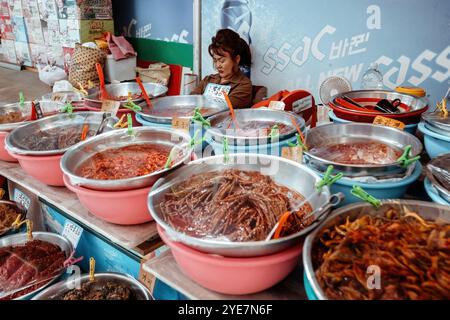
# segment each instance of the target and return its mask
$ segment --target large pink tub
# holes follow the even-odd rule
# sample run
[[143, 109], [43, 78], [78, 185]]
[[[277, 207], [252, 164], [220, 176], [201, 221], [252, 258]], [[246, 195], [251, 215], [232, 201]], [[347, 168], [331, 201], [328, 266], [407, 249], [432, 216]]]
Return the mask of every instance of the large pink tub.
[[116, 224], [125, 225], [134, 225], [148, 222], [153, 220], [147, 208], [147, 197], [151, 187], [139, 189], [123, 191], [98, 191], [71, 185], [67, 177], [63, 176], [64, 182], [68, 189], [76, 193], [83, 206], [88, 209], [90, 213], [105, 221]]
[[0, 132], [0, 160], [10, 162], [17, 162], [18, 160], [10, 155], [5, 148], [5, 140], [9, 132], [1, 131]]
[[23, 170], [27, 172], [31, 176], [43, 183], [52, 186], [64, 186], [63, 175], [62, 171], [60, 167], [60, 161], [63, 155], [41, 156], [33, 156], [21, 155], [9, 152], [10, 155], [19, 161], [19, 163]]
[[200, 285], [210, 290], [225, 294], [232, 294], [239, 295], [250, 294], [262, 291], [271, 287], [283, 280], [290, 273], [291, 273], [299, 261], [302, 250], [303, 244], [299, 244], [284, 251], [268, 256], [248, 258], [232, 258], [202, 253], [180, 243], [169, 240], [163, 229], [158, 224], [158, 231], [162, 239], [171, 249], [174, 257], [181, 270], [191, 279]]

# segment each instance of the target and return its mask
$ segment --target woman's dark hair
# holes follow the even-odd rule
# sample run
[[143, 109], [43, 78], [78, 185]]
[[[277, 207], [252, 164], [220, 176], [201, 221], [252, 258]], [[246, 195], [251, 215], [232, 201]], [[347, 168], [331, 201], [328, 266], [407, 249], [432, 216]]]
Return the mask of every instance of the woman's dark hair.
[[250, 48], [246, 41], [239, 36], [239, 34], [230, 29], [222, 29], [217, 31], [216, 35], [211, 39], [211, 43], [208, 48], [209, 53], [212, 57], [214, 53], [223, 57], [223, 52], [228, 52], [232, 58], [234, 58], [239, 55], [240, 57], [240, 66], [249, 67], [251, 66], [251, 55]]

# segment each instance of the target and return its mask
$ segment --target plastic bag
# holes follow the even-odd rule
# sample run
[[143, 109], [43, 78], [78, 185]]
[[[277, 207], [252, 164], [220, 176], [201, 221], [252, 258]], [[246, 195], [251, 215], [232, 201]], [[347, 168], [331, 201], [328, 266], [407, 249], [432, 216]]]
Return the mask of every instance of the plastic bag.
[[130, 43], [122, 36], [117, 37], [111, 34], [112, 33], [107, 33], [106, 35], [106, 39], [108, 43], [109, 50], [110, 50], [113, 56], [113, 57], [116, 61], [119, 60], [134, 56], [136, 55], [136, 53], [134, 49]]
[[37, 67], [39, 72], [39, 79], [43, 82], [50, 86], [52, 86], [58, 81], [67, 79], [67, 75], [63, 69], [56, 66], [51, 66], [49, 65], [43, 66], [38, 65]]
[[62, 81], [56, 81], [54, 84], [53, 88], [53, 92], [60, 92], [75, 91], [74, 88], [69, 81], [65, 80], [60, 80]]
[[137, 67], [136, 70], [138, 72], [142, 82], [146, 83], [148, 82], [161, 84], [167, 86], [170, 79], [171, 73], [169, 65], [162, 63], [152, 63], [147, 68], [143, 68]]

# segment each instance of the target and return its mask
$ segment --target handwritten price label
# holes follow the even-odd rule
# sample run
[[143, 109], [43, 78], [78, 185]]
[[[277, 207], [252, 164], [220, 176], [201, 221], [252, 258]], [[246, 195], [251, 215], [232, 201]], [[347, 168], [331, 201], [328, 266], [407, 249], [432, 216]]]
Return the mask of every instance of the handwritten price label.
[[295, 147], [283, 147], [282, 150], [282, 157], [286, 159], [294, 161], [300, 163], [302, 163], [303, 159], [303, 149], [301, 146], [297, 146]]
[[403, 122], [385, 117], [381, 116], [376, 116], [373, 122], [373, 124], [386, 126], [396, 128], [400, 130], [403, 130], [405, 126], [405, 125]]
[[102, 102], [102, 104], [101, 111], [111, 113], [112, 116], [116, 116], [120, 106], [120, 101], [106, 100]]
[[172, 121], [172, 128], [189, 132], [190, 130], [190, 125], [191, 119], [189, 118], [173, 118]]
[[285, 103], [281, 101], [271, 101], [269, 104], [268, 108], [273, 110], [284, 111], [285, 109]]
[[71, 243], [74, 248], [77, 248], [77, 246], [83, 232], [83, 229], [79, 226], [71, 222], [66, 222], [63, 229], [62, 236], [67, 238]]

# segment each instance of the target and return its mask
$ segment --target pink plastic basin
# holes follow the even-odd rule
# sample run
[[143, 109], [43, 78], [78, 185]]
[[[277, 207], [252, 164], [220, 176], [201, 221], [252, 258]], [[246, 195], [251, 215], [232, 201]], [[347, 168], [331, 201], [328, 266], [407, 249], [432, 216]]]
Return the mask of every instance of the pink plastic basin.
[[111, 223], [123, 225], [134, 225], [148, 222], [154, 220], [148, 211], [147, 202], [147, 196], [152, 186], [135, 190], [119, 191], [99, 191], [71, 185], [67, 177], [64, 175], [64, 182], [68, 189], [76, 193], [80, 201], [89, 212], [101, 219]]
[[294, 269], [298, 262], [303, 248], [303, 244], [299, 244], [284, 251], [271, 255], [259, 257], [245, 258], [237, 258], [225, 257], [203, 253], [193, 249], [180, 243], [169, 240], [163, 229], [158, 225], [158, 232], [165, 243], [171, 248], [173, 256], [181, 270], [192, 280], [205, 288], [221, 293], [239, 295], [250, 294], [262, 291], [271, 287], [283, 280]]
[[63, 155], [43, 156], [33, 156], [21, 155], [13, 153], [9, 153], [10, 155], [18, 160], [21, 167], [25, 171], [31, 176], [43, 183], [52, 186], [64, 186], [63, 177], [63, 173], [60, 167], [60, 161]]
[[7, 135], [8, 137], [9, 132], [0, 131], [0, 160], [10, 162], [17, 162], [17, 160], [8, 153], [5, 148], [5, 142]]

